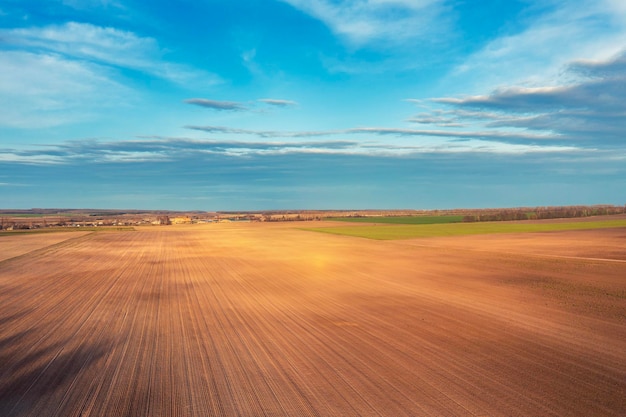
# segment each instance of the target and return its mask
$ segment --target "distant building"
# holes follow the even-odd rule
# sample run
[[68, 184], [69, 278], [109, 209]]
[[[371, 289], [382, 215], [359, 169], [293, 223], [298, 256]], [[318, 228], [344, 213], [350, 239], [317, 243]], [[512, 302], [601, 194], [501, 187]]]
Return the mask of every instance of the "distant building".
[[153, 224], [160, 225], [168, 225], [172, 224], [170, 220], [169, 216], [165, 215], [163, 216], [158, 216], [157, 219]]
[[171, 219], [171, 224], [190, 224], [192, 223], [192, 219], [188, 216], [178, 216]]

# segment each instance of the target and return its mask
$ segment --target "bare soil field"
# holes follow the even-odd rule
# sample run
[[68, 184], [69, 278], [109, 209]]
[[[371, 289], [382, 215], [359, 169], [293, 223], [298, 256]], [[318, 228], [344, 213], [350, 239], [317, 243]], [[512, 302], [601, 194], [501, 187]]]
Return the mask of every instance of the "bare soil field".
[[455, 250], [478, 250], [495, 251], [519, 254], [520, 256], [531, 255], [537, 255], [547, 257], [568, 257], [592, 260], [612, 260], [626, 262], [626, 228], [582, 230], [563, 232], [551, 232], [513, 233], [505, 235], [486, 235], [460, 236], [453, 239], [445, 238], [430, 238], [426, 241], [418, 239], [411, 240], [412, 244], [424, 244], [430, 246], [440, 245]]
[[36, 250], [49, 247], [52, 245], [87, 234], [84, 232], [54, 232], [50, 233], [34, 233], [30, 234], [22, 233], [15, 233], [14, 235], [0, 236], [0, 262], [10, 258], [23, 255]]
[[235, 223], [144, 228], [134, 232], [94, 233], [27, 249], [33, 242], [16, 235], [8, 246], [0, 236], [0, 247], [27, 254], [0, 261], [0, 416], [7, 416], [585, 416], [622, 416], [626, 414], [626, 263], [614, 261], [626, 259], [625, 229], [472, 236], [383, 241], [302, 231], [289, 224]]

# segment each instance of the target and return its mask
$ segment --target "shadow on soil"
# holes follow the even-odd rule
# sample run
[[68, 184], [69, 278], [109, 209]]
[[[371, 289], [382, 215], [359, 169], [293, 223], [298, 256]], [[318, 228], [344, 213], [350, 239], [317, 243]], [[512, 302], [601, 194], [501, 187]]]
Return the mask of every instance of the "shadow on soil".
[[[41, 330], [36, 328], [7, 335], [0, 333], [0, 416], [7, 417], [58, 415], [61, 398], [56, 399], [51, 396], [60, 389], [67, 389], [96, 362], [110, 351], [112, 344], [105, 342], [69, 347], [77, 345], [69, 340], [50, 344], [44, 341], [40, 347], [32, 348], [31, 344]], [[0, 319], [3, 326], [23, 314]]]

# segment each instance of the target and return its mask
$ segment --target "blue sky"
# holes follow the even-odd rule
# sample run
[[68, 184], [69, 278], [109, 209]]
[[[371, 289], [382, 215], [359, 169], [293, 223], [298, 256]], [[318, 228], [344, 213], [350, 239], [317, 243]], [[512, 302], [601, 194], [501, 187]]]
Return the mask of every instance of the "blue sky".
[[462, 0], [181, 0], [176, 2], [125, 0], [3, 0], [0, 7], [0, 206], [7, 208], [56, 207], [215, 210], [504, 207], [582, 204], [625, 204], [626, 189], [626, 4], [623, 0], [566, 1]]

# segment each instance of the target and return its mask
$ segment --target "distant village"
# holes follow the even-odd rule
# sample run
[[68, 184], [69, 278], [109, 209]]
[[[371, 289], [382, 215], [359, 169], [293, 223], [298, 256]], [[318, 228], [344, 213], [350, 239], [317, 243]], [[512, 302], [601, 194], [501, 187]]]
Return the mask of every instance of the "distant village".
[[390, 211], [386, 210], [344, 211], [288, 211], [238, 212], [122, 212], [63, 210], [53, 211], [46, 209], [33, 209], [31, 210], [0, 210], [0, 230], [9, 230], [32, 229], [56, 227], [90, 227], [159, 226], [235, 222], [274, 222], [297, 221], [317, 221], [332, 217], [358, 217], [400, 215], [407, 216], [416, 215], [417, 211], [413, 210], [398, 210]]
[[136, 213], [102, 214], [82, 214], [60, 212], [53, 215], [49, 214], [37, 214], [13, 213], [0, 215], [0, 230], [16, 230], [58, 227], [87, 227], [91, 228], [98, 227], [143, 226], [160, 226], [182, 224], [193, 224], [232, 221], [258, 221], [250, 216], [232, 216], [226, 217], [210, 213], [178, 214], [146, 213], [140, 214]]
[[569, 206], [472, 209], [427, 210], [287, 210], [248, 212], [204, 212], [200, 211], [182, 212], [149, 211], [131, 210], [124, 211], [114, 210], [58, 209], [34, 209], [22, 210], [0, 209], [0, 229], [5, 231], [63, 227], [71, 227], [78, 228], [150, 226], [160, 226], [233, 222], [267, 222], [316, 221], [340, 218], [369, 218], [399, 216], [459, 216], [459, 221], [466, 222], [527, 220], [584, 217], [603, 215], [626, 214], [626, 206], [606, 205], [594, 205], [592, 206]]
[[234, 222], [260, 222], [321, 220], [324, 216], [323, 214], [304, 211], [255, 212], [235, 213], [203, 212], [171, 212], [107, 211], [33, 209], [29, 210], [0, 210], [0, 230], [22, 230], [59, 227], [101, 227], [156, 226]]

